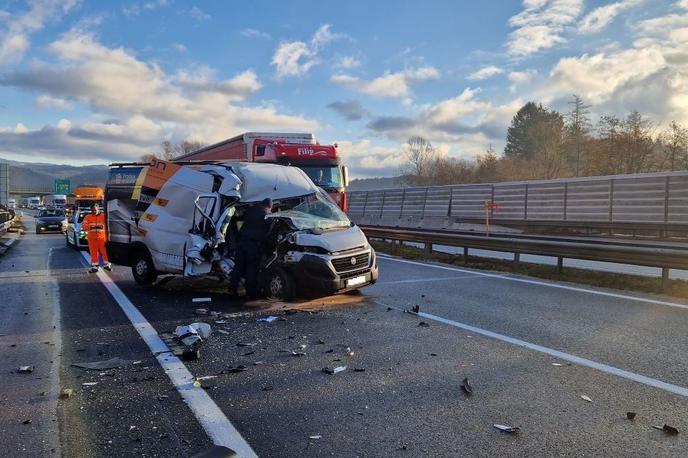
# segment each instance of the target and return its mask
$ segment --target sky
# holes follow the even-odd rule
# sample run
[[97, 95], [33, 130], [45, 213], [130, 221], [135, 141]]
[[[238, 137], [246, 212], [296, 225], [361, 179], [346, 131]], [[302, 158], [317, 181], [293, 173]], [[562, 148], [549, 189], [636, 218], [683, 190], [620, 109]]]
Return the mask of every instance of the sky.
[[136, 0], [119, 2], [87, 0], [0, 0], [0, 159], [85, 165], [139, 159], [143, 154], [158, 150], [162, 140], [213, 143], [247, 131], [313, 132], [322, 144], [336, 144], [353, 177], [398, 176], [407, 138], [415, 134], [427, 137], [442, 155], [470, 159], [492, 147], [502, 151], [509, 122], [521, 105], [532, 100], [564, 112], [573, 93], [591, 106], [593, 120], [602, 114], [624, 115], [635, 109], [648, 116], [659, 130], [673, 120], [688, 124], [688, 0], [499, 0], [357, 1], [224, 1]]

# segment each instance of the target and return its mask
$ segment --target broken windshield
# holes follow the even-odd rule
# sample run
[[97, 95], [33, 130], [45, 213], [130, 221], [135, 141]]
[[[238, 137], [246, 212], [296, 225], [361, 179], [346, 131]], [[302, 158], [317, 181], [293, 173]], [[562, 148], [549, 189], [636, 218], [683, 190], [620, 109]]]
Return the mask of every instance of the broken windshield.
[[302, 230], [307, 230], [311, 229], [324, 230], [349, 227], [350, 221], [345, 213], [342, 212], [339, 208], [322, 190], [318, 189], [316, 193], [312, 195], [306, 196], [299, 200], [297, 204], [290, 208], [282, 208], [279, 212], [269, 215], [269, 217], [276, 217], [289, 218], [297, 229]]

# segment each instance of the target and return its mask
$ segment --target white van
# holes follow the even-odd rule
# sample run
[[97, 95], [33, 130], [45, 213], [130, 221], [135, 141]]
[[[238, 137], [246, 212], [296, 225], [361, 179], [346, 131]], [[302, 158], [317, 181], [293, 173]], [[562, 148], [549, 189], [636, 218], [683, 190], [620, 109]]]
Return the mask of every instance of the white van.
[[264, 292], [271, 297], [289, 299], [296, 295], [327, 295], [361, 288], [378, 280], [378, 269], [375, 253], [361, 230], [355, 226], [324, 191], [316, 186], [299, 168], [270, 164], [235, 162], [197, 164], [155, 161], [150, 164], [115, 164], [111, 166], [106, 192], [106, 210], [108, 225], [108, 251], [111, 262], [131, 266], [134, 279], [141, 285], [152, 284], [159, 274], [175, 274], [189, 277], [210, 276], [227, 281], [233, 267], [237, 233], [246, 207], [269, 197], [273, 202], [273, 213], [267, 216], [271, 225], [262, 264], [260, 277]]

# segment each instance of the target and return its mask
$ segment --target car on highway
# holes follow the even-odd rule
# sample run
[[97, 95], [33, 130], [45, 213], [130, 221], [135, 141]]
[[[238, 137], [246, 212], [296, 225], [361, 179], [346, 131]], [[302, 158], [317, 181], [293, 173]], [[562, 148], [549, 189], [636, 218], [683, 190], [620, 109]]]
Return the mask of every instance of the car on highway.
[[66, 245], [76, 249], [87, 248], [88, 246], [87, 233], [82, 228], [82, 223], [85, 216], [91, 212], [87, 209], [79, 209], [69, 216], [68, 223], [65, 232]]
[[48, 232], [65, 232], [67, 225], [67, 219], [63, 210], [59, 209], [45, 209], [40, 211], [35, 218], [35, 228], [36, 234], [40, 234]]

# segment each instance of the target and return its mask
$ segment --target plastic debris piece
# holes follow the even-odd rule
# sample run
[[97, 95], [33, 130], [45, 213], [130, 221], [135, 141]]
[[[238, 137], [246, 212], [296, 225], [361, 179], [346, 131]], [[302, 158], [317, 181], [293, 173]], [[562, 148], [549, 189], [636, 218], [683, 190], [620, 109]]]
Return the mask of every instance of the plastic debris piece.
[[670, 435], [676, 435], [679, 433], [678, 429], [672, 426], [665, 424], [663, 426], [659, 426], [653, 425], [652, 427], [656, 429], [660, 430]]
[[70, 388], [65, 388], [61, 390], [59, 398], [64, 400], [69, 399], [73, 396], [74, 390]]
[[365, 368], [354, 368], [354, 372], [365, 372]]
[[468, 378], [464, 378], [460, 386], [463, 391], [469, 396], [473, 394], [473, 389], [469, 382]]
[[435, 357], [433, 356], [438, 356], [437, 353], [430, 353], [429, 355]]
[[248, 351], [250, 352], [242, 353], [241, 356], [248, 356], [256, 353], [254, 352], [256, 351]]
[[252, 343], [240, 342], [236, 344], [236, 345], [240, 347], [253, 347], [257, 345], [257, 343]]
[[228, 335], [231, 333], [228, 331], [223, 329], [219, 329], [215, 332], [217, 332], [224, 335]]
[[131, 360], [125, 360], [119, 357], [115, 357], [110, 359], [106, 360], [91, 362], [85, 362], [73, 363], [72, 366], [84, 369], [91, 370], [97, 370], [112, 369], [122, 367], [133, 363]]
[[195, 314], [200, 315], [207, 315], [209, 312], [210, 311], [206, 308], [199, 308], [195, 309]]
[[17, 371], [19, 373], [24, 373], [22, 374], [31, 373], [34, 371], [34, 366], [20, 366]]
[[198, 380], [202, 381], [209, 380], [217, 378], [217, 375], [209, 375], [205, 376], [197, 377], [197, 381]]
[[552, 366], [558, 367], [562, 367], [564, 365], [560, 363], [552, 363]]
[[628, 420], [634, 420], [636, 417], [636, 412], [630, 412], [630, 411], [626, 413], [626, 416]]
[[271, 316], [260, 318], [255, 321], [260, 322], [264, 322], [271, 323], [277, 320], [279, 318], [276, 316], [272, 316], [271, 314]]
[[318, 440], [322, 438], [322, 436], [320, 435], [313, 435], [309, 436], [309, 439], [312, 440]]
[[231, 366], [221, 371], [222, 374], [231, 374], [243, 372], [247, 370], [247, 368], [243, 365], [239, 365], [235, 367]]
[[218, 320], [214, 322], [217, 324], [225, 324], [229, 322], [226, 320]]
[[271, 386], [266, 386], [261, 389], [263, 391], [271, 391], [275, 388]]
[[420, 306], [418, 305], [414, 305], [412, 308], [412, 312], [418, 314], [420, 310]]
[[591, 398], [586, 395], [581, 395], [580, 398], [588, 402], [593, 402]]
[[187, 349], [182, 352], [182, 359], [186, 361], [192, 361], [200, 359], [200, 352], [199, 350]]
[[345, 366], [337, 366], [339, 367], [332, 368], [326, 367], [322, 369], [322, 372], [332, 375], [345, 371], [347, 367]]
[[193, 384], [192, 384], [194, 388], [200, 388], [202, 386], [201, 381], [197, 378], [195, 378]]
[[209, 297], [199, 297], [191, 299], [194, 304], [195, 303], [211, 302], [213, 300]]
[[305, 352], [297, 351], [291, 351], [292, 356], [300, 357], [301, 356], [305, 356], [306, 354]]
[[86, 387], [90, 387], [94, 386], [98, 384], [98, 382], [86, 382], [82, 383], [82, 386]]
[[209, 338], [212, 332], [211, 328], [209, 324], [196, 322], [188, 325], [178, 326], [173, 333], [176, 339], [186, 346], [192, 348], [199, 346], [203, 341], [205, 339]]
[[426, 322], [422, 321], [418, 323], [418, 326], [421, 327], [427, 327], [431, 326]]
[[518, 427], [513, 427], [508, 425], [500, 424], [494, 424], [493, 427], [503, 432], [510, 433], [516, 433], [521, 429]]
[[263, 365], [266, 363], [263, 361], [256, 361], [252, 364], [255, 365]]
[[26, 419], [28, 420], [25, 420], [21, 423], [24, 424], [31, 424], [32, 422], [32, 420], [30, 419]]

